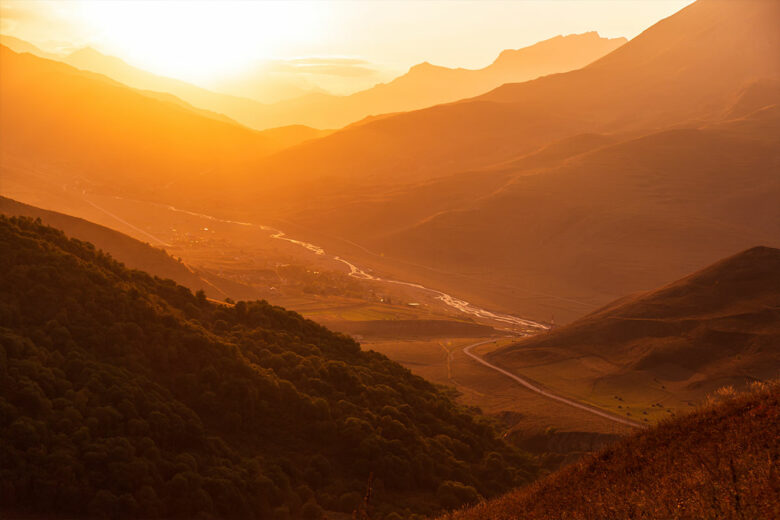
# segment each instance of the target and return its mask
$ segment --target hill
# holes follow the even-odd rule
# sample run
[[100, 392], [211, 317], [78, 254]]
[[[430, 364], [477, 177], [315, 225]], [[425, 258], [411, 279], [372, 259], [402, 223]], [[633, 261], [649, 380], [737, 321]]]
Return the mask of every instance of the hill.
[[686, 416], [669, 421], [619, 442], [573, 466], [568, 467], [529, 487], [445, 516], [447, 520], [571, 519], [620, 518], [649, 519], [720, 518], [777, 518], [780, 513], [780, 493], [776, 484], [776, 465], [780, 434], [780, 385], [775, 383], [761, 384], [745, 395], [721, 394], [722, 402], [704, 407]]
[[173, 258], [163, 250], [119, 232], [83, 219], [21, 203], [5, 197], [0, 196], [0, 213], [9, 216], [21, 216], [41, 220], [43, 224], [61, 229], [71, 237], [91, 243], [131, 269], [141, 270], [163, 279], [171, 279], [193, 291], [203, 290], [209, 297], [221, 299], [228, 297], [235, 299], [248, 298], [254, 293], [252, 288], [211, 275], [208, 282], [193, 268]]
[[[596, 403], [602, 402], [615, 413], [626, 414], [632, 401], [652, 402], [645, 414], [670, 406], [677, 400], [697, 402], [716, 389], [726, 385], [742, 388], [752, 381], [777, 377], [780, 361], [780, 249], [756, 247], [723, 260], [684, 278], [655, 290], [624, 297], [570, 324], [493, 351], [487, 357], [493, 363], [557, 387], [566, 379], [565, 390]], [[565, 375], [566, 372], [577, 372], [580, 376]]]
[[28, 512], [49, 517], [110, 516], [180, 518], [320, 518], [323, 510], [349, 513], [361, 506], [367, 482], [372, 486], [371, 515], [379, 519], [394, 511], [407, 516], [493, 495], [533, 478], [534, 468], [527, 458], [497, 438], [490, 424], [454, 404], [442, 391], [378, 353], [362, 351], [356, 342], [263, 301], [216, 305], [172, 282], [127, 269], [94, 247], [27, 219], [0, 217], [0, 384], [0, 488], [3, 516]]

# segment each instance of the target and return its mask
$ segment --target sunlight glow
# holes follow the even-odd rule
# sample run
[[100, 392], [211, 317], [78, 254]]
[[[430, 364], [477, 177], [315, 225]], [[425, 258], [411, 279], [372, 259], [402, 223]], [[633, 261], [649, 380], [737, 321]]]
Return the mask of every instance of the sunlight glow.
[[129, 61], [152, 71], [192, 81], [200, 81], [221, 74], [230, 74], [259, 61], [270, 59], [290, 43], [315, 42], [323, 25], [325, 10], [320, 8], [317, 3], [307, 3], [304, 10], [297, 2], [253, 2], [237, 1], [213, 2], [147, 1], [126, 1], [79, 2], [76, 16], [87, 31], [96, 35], [102, 47], [123, 56]]

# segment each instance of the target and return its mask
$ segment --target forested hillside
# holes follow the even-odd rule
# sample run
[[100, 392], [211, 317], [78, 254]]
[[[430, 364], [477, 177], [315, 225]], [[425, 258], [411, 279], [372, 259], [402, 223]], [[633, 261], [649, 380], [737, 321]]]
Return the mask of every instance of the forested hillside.
[[193, 268], [169, 255], [165, 250], [135, 239], [120, 232], [78, 217], [25, 204], [0, 195], [0, 213], [9, 216], [21, 216], [39, 219], [45, 224], [61, 229], [71, 237], [90, 242], [130, 268], [142, 270], [152, 275], [171, 279], [195, 291], [202, 290], [210, 297], [222, 299], [226, 297], [247, 299], [256, 295], [252, 288], [238, 283], [226, 280], [214, 275], [207, 281]]
[[0, 503], [3, 512], [103, 518], [320, 518], [325, 510], [348, 514], [366, 507], [363, 496], [370, 481], [372, 493], [368, 506], [372, 518], [431, 513], [496, 494], [532, 480], [536, 470], [526, 457], [500, 441], [488, 422], [455, 405], [445, 393], [378, 353], [362, 351], [356, 342], [264, 301], [216, 305], [180, 286], [127, 268], [87, 243], [67, 238], [62, 232], [27, 219], [0, 217], [0, 434]]

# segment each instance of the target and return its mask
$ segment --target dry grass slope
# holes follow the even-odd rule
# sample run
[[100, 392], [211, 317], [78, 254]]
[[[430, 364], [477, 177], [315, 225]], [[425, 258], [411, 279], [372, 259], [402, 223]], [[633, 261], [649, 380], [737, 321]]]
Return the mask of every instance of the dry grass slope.
[[642, 432], [528, 487], [510, 493], [502, 497], [442, 517], [447, 520], [560, 519], [581, 520], [600, 519], [767, 519], [780, 517], [780, 482], [778, 471], [780, 456], [780, 382], [756, 384], [750, 392], [738, 396], [732, 391], [719, 392], [716, 400], [688, 415], [665, 422], [650, 430]]

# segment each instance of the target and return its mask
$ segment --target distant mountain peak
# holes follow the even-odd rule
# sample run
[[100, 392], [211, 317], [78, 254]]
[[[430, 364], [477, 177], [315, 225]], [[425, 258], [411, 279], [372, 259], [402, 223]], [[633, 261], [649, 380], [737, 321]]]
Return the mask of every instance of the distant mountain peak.
[[549, 48], [556, 48], [561, 45], [571, 46], [575, 44], [588, 45], [599, 45], [603, 44], [612, 46], [616, 43], [624, 44], [628, 41], [625, 37], [609, 38], [603, 37], [596, 31], [588, 31], [588, 32], [555, 36], [541, 41], [529, 46], [518, 49], [506, 49], [501, 52], [493, 63], [495, 65], [501, 65], [506, 61], [518, 56], [526, 55], [530, 53], [543, 51]]
[[408, 73], [413, 73], [428, 72], [438, 70], [446, 69], [446, 67], [435, 65], [427, 61], [422, 62], [414, 65], [409, 69]]

